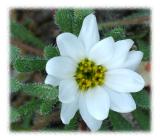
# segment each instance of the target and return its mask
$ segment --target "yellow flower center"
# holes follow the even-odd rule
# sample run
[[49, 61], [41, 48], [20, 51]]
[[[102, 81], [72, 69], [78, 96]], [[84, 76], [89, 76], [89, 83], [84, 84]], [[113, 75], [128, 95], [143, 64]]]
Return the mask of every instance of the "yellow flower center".
[[82, 60], [78, 63], [78, 64], [75, 74], [75, 78], [79, 88], [79, 90], [84, 91], [88, 90], [89, 88], [93, 88], [99, 85], [103, 85], [105, 80], [105, 73], [107, 70], [104, 66], [100, 65], [96, 65], [95, 62], [92, 61], [87, 58], [86, 58]]

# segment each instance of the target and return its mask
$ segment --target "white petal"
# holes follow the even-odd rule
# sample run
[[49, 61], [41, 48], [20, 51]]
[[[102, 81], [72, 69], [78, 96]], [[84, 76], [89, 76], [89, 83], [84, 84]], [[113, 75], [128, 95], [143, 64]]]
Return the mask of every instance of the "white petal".
[[121, 92], [137, 92], [143, 89], [144, 87], [144, 81], [142, 77], [137, 73], [128, 69], [114, 69], [116, 70], [111, 70], [106, 73], [106, 85], [110, 88], [116, 91]]
[[136, 70], [138, 67], [143, 57], [143, 53], [140, 51], [130, 51], [128, 55], [127, 59], [124, 63], [122, 67], [124, 68], [133, 69], [131, 70]]
[[45, 79], [44, 83], [47, 84], [54, 86], [58, 86], [60, 82], [60, 79], [57, 78], [53, 76], [49, 75], [47, 75]]
[[60, 116], [61, 119], [64, 124], [69, 124], [70, 121], [74, 116], [78, 109], [78, 100], [74, 100], [73, 102], [66, 104], [68, 103], [62, 103], [61, 111]]
[[89, 51], [91, 47], [92, 47], [98, 42], [100, 38], [99, 36], [98, 27], [95, 15], [91, 14], [87, 16], [86, 16], [83, 22], [81, 30], [79, 36], [79, 38], [83, 43], [86, 49], [86, 51]]
[[128, 55], [128, 53], [134, 42], [130, 39], [124, 39], [126, 40], [121, 40], [116, 42], [115, 45], [115, 50], [114, 55], [111, 62], [113, 63], [109, 63], [108, 68], [111, 69], [118, 68], [123, 64], [126, 59]]
[[59, 88], [59, 100], [64, 103], [69, 103], [74, 101], [72, 100], [76, 100], [75, 99], [78, 95], [78, 90], [77, 92], [78, 88], [76, 84], [76, 81], [73, 79], [64, 79], [66, 80], [62, 80], [60, 83]]
[[88, 111], [95, 119], [99, 120], [103, 120], [107, 118], [108, 116], [109, 108], [110, 106], [109, 97], [107, 93], [103, 88], [99, 87], [98, 87], [96, 88], [95, 88], [89, 91], [88, 92], [86, 95], [86, 102], [88, 110]]
[[74, 59], [74, 60], [78, 60], [83, 57], [84, 57], [85, 53], [85, 51], [83, 47], [82, 42], [74, 35], [70, 33], [63, 33], [59, 35], [56, 40], [57, 42], [58, 47], [60, 51], [61, 56], [68, 56]]
[[106, 88], [107, 93], [109, 94], [110, 100], [110, 109], [112, 109], [114, 111], [121, 113], [127, 113], [131, 112], [136, 109], [136, 104], [133, 98], [130, 93], [119, 93], [108, 88]]
[[79, 110], [81, 115], [83, 119], [87, 125], [91, 130], [92, 131], [96, 131], [101, 127], [102, 123], [102, 121], [98, 120], [97, 120], [90, 115], [87, 109], [86, 103], [85, 96], [81, 95], [79, 101]]
[[51, 58], [47, 63], [46, 66], [46, 72], [50, 75], [57, 77], [61, 79], [69, 78], [69, 77], [73, 76], [76, 68], [75, 63], [72, 61], [73, 60], [67, 57], [58, 56], [58, 57]]
[[89, 54], [89, 58], [93, 60], [98, 64], [104, 64], [108, 62], [112, 57], [114, 52], [114, 41], [112, 37], [107, 37], [109, 38], [106, 38], [97, 43], [90, 51]]

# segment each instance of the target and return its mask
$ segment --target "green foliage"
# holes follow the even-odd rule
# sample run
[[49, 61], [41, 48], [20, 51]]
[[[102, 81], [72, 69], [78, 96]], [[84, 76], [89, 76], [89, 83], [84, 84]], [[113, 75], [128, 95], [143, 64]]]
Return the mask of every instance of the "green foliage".
[[118, 27], [113, 29], [104, 36], [108, 36], [106, 37], [112, 36], [113, 37], [115, 41], [121, 40], [126, 38], [125, 31], [125, 29], [121, 27]]
[[146, 114], [145, 112], [146, 111], [139, 108], [138, 108], [132, 113], [134, 117], [140, 126], [141, 129], [145, 130], [149, 130], [150, 128], [150, 118], [147, 112]]
[[73, 32], [75, 35], [79, 35], [80, 30], [82, 26], [83, 21], [86, 16], [94, 12], [93, 10], [89, 9], [75, 9], [74, 12], [73, 27]]
[[[23, 127], [20, 129], [25, 130], [30, 130], [31, 132], [30, 128], [31, 130], [30, 126], [32, 119], [34, 113], [34, 110], [32, 110], [33, 112], [29, 112], [31, 113], [24, 116], [22, 116], [22, 119], [23, 121], [21, 125]], [[26, 109], [28, 109], [27, 107]]]
[[142, 91], [135, 93], [132, 94], [133, 97], [136, 102], [137, 106], [147, 109], [151, 108], [150, 107], [150, 101], [149, 96], [146, 90], [142, 90]]
[[49, 101], [43, 100], [42, 99], [42, 104], [41, 102], [39, 111], [40, 115], [48, 115], [52, 112], [53, 102], [54, 101], [48, 100]]
[[11, 45], [10, 50], [10, 60], [11, 64], [15, 64], [13, 63], [17, 60], [15, 59], [18, 59], [20, 55], [20, 49], [15, 46]]
[[[15, 108], [11, 109], [11, 122], [16, 122], [21, 119], [23, 120], [22, 127], [24, 129], [28, 129], [29, 125], [30, 127], [30, 122], [32, 118], [33, 113], [37, 110], [38, 110], [41, 115], [49, 115], [52, 111], [52, 106], [58, 102], [58, 89], [51, 86], [46, 85], [42, 84], [35, 84], [37, 83], [31, 84], [25, 84], [21, 83], [18, 81], [12, 78], [12, 83], [15, 83], [13, 84], [12, 85], [13, 91], [16, 92], [20, 90], [23, 94], [29, 95], [33, 98], [31, 100], [27, 102], [23, 105], [17, 108]], [[18, 88], [16, 88], [17, 86], [18, 84]], [[37, 98], [34, 98], [35, 97]]]
[[12, 37], [13, 37], [22, 41], [25, 43], [32, 45], [39, 48], [43, 48], [45, 47], [45, 43], [44, 43], [34, 35], [32, 35], [34, 34], [22, 25], [18, 23], [15, 21], [11, 21], [11, 25], [10, 25]]
[[110, 126], [111, 128], [111, 123], [109, 119], [105, 119], [102, 123], [102, 125], [100, 129], [100, 131], [105, 131], [109, 130]]
[[44, 57], [47, 59], [54, 58], [52, 57], [59, 56], [59, 52], [57, 47], [56, 49], [56, 47], [52, 45], [48, 45], [48, 46], [44, 48]]
[[143, 60], [143, 61], [147, 61], [150, 60], [150, 47], [146, 42], [141, 40], [137, 40], [137, 45], [140, 51], [142, 51], [144, 53]]
[[73, 14], [73, 10], [69, 9], [58, 9], [57, 11], [56, 9], [55, 18], [55, 22], [60, 28], [62, 32], [72, 32], [72, 28]]
[[110, 112], [109, 116], [113, 126], [113, 130], [117, 130], [121, 131], [126, 130], [132, 130], [132, 127], [130, 123], [118, 113], [111, 111]]
[[11, 115], [10, 113], [11, 122], [16, 122], [20, 120], [21, 119], [23, 119], [27, 117], [28, 118], [32, 116], [34, 111], [35, 111], [35, 108], [36, 110], [38, 106], [39, 108], [39, 100], [33, 99], [29, 101], [23, 105], [17, 108], [13, 107], [11, 109]]
[[29, 101], [23, 105], [18, 108], [18, 111], [21, 116], [31, 116], [35, 110], [36, 109], [39, 107], [39, 100], [33, 99]]
[[15, 61], [14, 66], [17, 71], [22, 72], [27, 72], [40, 71], [44, 70], [46, 65], [46, 60], [43, 59], [38, 57], [30, 58], [32, 57], [19, 57], [21, 58], [17, 58]]
[[10, 79], [11, 93], [13, 93], [17, 92], [21, 89], [22, 85], [19, 81], [14, 78], [12, 78]]
[[56, 10], [55, 19], [56, 24], [59, 26], [62, 32], [70, 32], [76, 34], [74, 35], [78, 35], [80, 31], [82, 24], [84, 18], [91, 13], [93, 13], [93, 10], [89, 9], [73, 9], [75, 10], [69, 9], [71, 10], [67, 9], [58, 9], [60, 10]]
[[67, 125], [65, 125], [64, 130], [70, 131], [71, 130], [77, 130], [78, 126], [78, 113], [73, 117], [75, 118], [71, 119], [70, 123]]
[[12, 123], [16, 122], [20, 120], [20, 115], [17, 109], [12, 107], [11, 110], [10, 115], [10, 119]]
[[143, 9], [141, 10], [140, 10], [137, 12], [128, 16], [127, 16], [122, 19], [130, 19], [140, 17], [148, 16], [149, 18], [150, 14], [150, 10], [146, 9], [148, 10]]
[[57, 102], [58, 93], [58, 89], [55, 87], [43, 84], [34, 83], [32, 84], [24, 84], [22, 87], [22, 91], [26, 94], [31, 96], [38, 97], [40, 99], [46, 100], [47, 101], [51, 100], [52, 101]]

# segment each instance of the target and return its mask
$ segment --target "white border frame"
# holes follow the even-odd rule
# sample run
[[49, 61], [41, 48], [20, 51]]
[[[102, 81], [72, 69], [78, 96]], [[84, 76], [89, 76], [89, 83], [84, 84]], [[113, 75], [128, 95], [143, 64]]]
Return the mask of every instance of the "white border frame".
[[[21, 139], [25, 140], [38, 138], [40, 140], [45, 138], [49, 138], [53, 139], [58, 138], [64, 138], [64, 139], [68, 137], [72, 139], [77, 139], [90, 138], [94, 139], [103, 138], [111, 140], [114, 139], [127, 139], [125, 140], [131, 139], [135, 140], [135, 139], [139, 138], [147, 140], [148, 139], [156, 138], [159, 136], [160, 126], [160, 78], [159, 74], [160, 70], [159, 71], [160, 65], [160, 37], [159, 33], [160, 27], [160, 16], [159, 18], [160, 11], [158, 6], [159, 4], [153, 0], [116, 0], [118, 1], [110, 0], [73, 0], [40, 0], [36, 1], [30, 0], [5, 0], [0, 6], [0, 16], [1, 20], [0, 29], [0, 67], [0, 88], [0, 131], [1, 137], [9, 139], [17, 139], [15, 140]], [[151, 73], [152, 79], [152, 123], [151, 132], [119, 132], [97, 133], [81, 133], [76, 132], [72, 133], [72, 132], [68, 133], [44, 132], [22, 132], [16, 133], [10, 132], [9, 127], [9, 60], [9, 18], [9, 9], [12, 8], [58, 8], [61, 7], [71, 7], [88, 8], [88, 7], [101, 8], [150, 8], [152, 15], [152, 20], [151, 18], [152, 24], [151, 28], [152, 34], [151, 40], [152, 42], [152, 75]]]

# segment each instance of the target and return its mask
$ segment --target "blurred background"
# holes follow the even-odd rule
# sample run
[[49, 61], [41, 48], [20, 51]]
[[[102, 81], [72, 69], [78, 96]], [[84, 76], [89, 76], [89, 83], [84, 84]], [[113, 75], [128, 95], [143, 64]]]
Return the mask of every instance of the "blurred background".
[[[37, 97], [33, 97], [24, 90], [17, 90], [20, 85], [19, 81], [22, 83], [43, 83], [46, 76], [45, 70], [40, 68], [39, 66], [39, 70], [33, 71], [30, 67], [32, 58], [38, 58], [36, 65], [42, 65], [42, 63], [38, 63], [45, 57], [45, 48], [51, 46], [56, 46], [56, 37], [62, 32], [55, 22], [56, 9], [11, 9], [10, 12], [10, 29], [11, 59], [10, 70], [11, 76], [17, 79], [15, 80], [11, 79], [11, 89], [10, 104], [11, 108], [10, 119], [10, 126], [11, 130], [16, 131], [48, 130], [54, 131], [65, 130], [88, 131], [88, 129], [78, 113], [76, 114], [75, 119], [71, 122], [72, 124], [67, 126], [63, 125], [60, 119], [59, 114], [60, 108], [60, 104], [58, 101], [55, 105], [52, 101], [45, 102], [41, 101], [41, 103], [37, 102]], [[150, 10], [148, 9], [94, 9], [97, 18], [101, 39], [111, 35], [115, 36], [115, 40], [127, 38], [133, 39], [135, 42], [133, 49], [140, 50], [144, 52], [144, 57], [142, 62], [138, 70], [139, 74], [140, 72], [144, 78], [146, 83], [144, 91], [146, 96], [135, 97], [139, 101], [140, 107], [135, 112], [126, 114], [116, 115], [112, 111], [110, 116], [103, 124], [101, 130], [107, 131], [111, 131], [118, 130], [116, 131], [126, 130], [150, 130], [150, 106], [148, 102], [150, 101], [150, 32]], [[14, 58], [17, 57], [19, 52], [22, 57], [24, 56], [24, 59], [17, 62], [17, 59], [14, 66], [11, 61], [15, 61]], [[26, 62], [27, 71], [23, 71], [23, 66], [18, 67]], [[45, 68], [45, 59], [43, 65]], [[145, 100], [142, 104], [141, 100]], [[117, 119], [113, 117], [117, 115]], [[123, 123], [119, 125], [116, 123]]]

